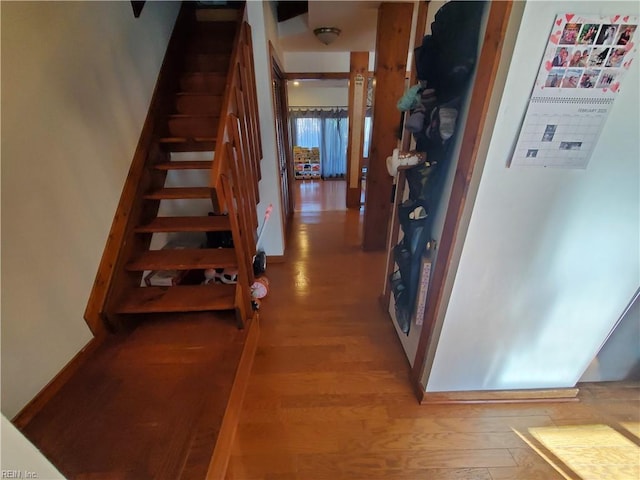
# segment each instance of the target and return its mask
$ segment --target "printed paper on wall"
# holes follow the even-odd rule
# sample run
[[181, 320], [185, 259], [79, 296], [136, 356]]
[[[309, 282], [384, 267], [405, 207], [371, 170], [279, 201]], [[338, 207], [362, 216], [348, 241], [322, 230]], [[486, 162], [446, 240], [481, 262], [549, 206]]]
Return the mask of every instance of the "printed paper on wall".
[[572, 14], [564, 14], [556, 17], [533, 89], [523, 124], [509, 166], [534, 166], [568, 168], [586, 168], [615, 98], [624, 86], [624, 77], [635, 58], [638, 24], [637, 17], [619, 15], [595, 17]]

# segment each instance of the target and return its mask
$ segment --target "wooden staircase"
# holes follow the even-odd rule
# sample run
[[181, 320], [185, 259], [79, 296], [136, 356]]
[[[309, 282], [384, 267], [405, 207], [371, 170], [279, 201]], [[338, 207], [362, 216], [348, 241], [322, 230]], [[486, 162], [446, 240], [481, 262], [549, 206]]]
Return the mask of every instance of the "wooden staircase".
[[[193, 2], [184, 2], [177, 20], [139, 142], [114, 220], [84, 317], [95, 335], [102, 329], [117, 330], [135, 321], [141, 315], [165, 312], [181, 312], [235, 310], [238, 327], [243, 328], [252, 317], [251, 286], [254, 280], [252, 262], [256, 246], [259, 163], [262, 156], [258, 119], [250, 26], [243, 20], [245, 7], [231, 9], [199, 8]], [[143, 278], [149, 271], [172, 271], [189, 272], [178, 285], [167, 286], [145, 286]], [[226, 269], [237, 272], [237, 283], [203, 283], [205, 269]], [[207, 248], [205, 240], [208, 232], [231, 232], [234, 248]], [[199, 235], [203, 244], [182, 248], [162, 248], [162, 239], [175, 238], [181, 235]], [[194, 179], [205, 179], [199, 184], [194, 184]]]

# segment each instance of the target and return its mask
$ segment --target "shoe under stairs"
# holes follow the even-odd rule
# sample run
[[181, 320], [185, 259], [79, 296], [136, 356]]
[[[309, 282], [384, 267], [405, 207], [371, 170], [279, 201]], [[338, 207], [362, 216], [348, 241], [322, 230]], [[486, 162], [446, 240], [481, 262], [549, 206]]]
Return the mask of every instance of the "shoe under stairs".
[[[183, 7], [180, 18], [183, 37], [168, 48], [180, 48], [178, 67], [169, 83], [173, 86], [160, 102], [164, 102], [161, 116], [155, 119], [152, 140], [136, 198], [131, 207], [131, 217], [114, 271], [103, 314], [104, 319], [111, 328], [118, 328], [138, 315], [165, 312], [182, 312], [235, 310], [238, 325], [242, 328], [251, 316], [250, 286], [254, 279], [250, 264], [255, 245], [259, 145], [251, 144], [249, 128], [257, 126], [257, 120], [251, 117], [255, 98], [246, 86], [255, 87], [252, 66], [244, 64], [250, 59], [250, 32], [240, 17], [244, 11], [233, 9], [199, 9]], [[231, 232], [235, 248], [207, 248], [204, 242], [196, 248], [161, 248], [167, 239], [181, 235], [197, 235], [205, 241], [208, 232]], [[172, 271], [190, 272], [182, 283], [170, 286], [146, 286], [143, 279], [150, 271]], [[238, 284], [202, 283], [205, 269], [228, 269], [238, 272]], [[180, 33], [177, 24], [174, 36]], [[234, 69], [244, 76], [240, 79]], [[222, 146], [216, 143], [223, 138]]]

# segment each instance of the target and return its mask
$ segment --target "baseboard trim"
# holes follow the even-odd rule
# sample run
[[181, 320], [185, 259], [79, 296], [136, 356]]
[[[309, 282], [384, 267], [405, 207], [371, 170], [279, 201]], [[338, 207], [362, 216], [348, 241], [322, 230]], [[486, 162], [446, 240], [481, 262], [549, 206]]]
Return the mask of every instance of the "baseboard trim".
[[542, 402], [567, 402], [578, 401], [579, 388], [559, 388], [557, 389], [534, 389], [512, 390], [480, 391], [424, 392], [420, 403], [424, 405], [429, 404], [467, 404], [490, 403], [519, 403]]
[[105, 336], [99, 336], [91, 339], [58, 373], [50, 382], [46, 384], [35, 397], [24, 406], [21, 410], [11, 421], [19, 430], [24, 429], [30, 422], [76, 372], [87, 359], [103, 342]]
[[207, 473], [206, 480], [217, 480], [225, 478], [227, 468], [244, 398], [258, 343], [260, 330], [257, 312], [249, 325], [246, 339], [229, 397]]
[[285, 255], [268, 255], [267, 260], [267, 264], [271, 263], [276, 264], [285, 263], [286, 260]]

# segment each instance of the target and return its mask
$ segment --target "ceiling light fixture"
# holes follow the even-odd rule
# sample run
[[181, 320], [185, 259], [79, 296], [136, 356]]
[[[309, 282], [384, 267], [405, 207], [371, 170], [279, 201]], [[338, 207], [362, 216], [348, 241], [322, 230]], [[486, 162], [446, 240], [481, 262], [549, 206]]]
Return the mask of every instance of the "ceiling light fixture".
[[334, 27], [320, 27], [315, 29], [314, 30], [314, 34], [323, 44], [328, 45], [335, 41], [341, 33], [341, 29]]

